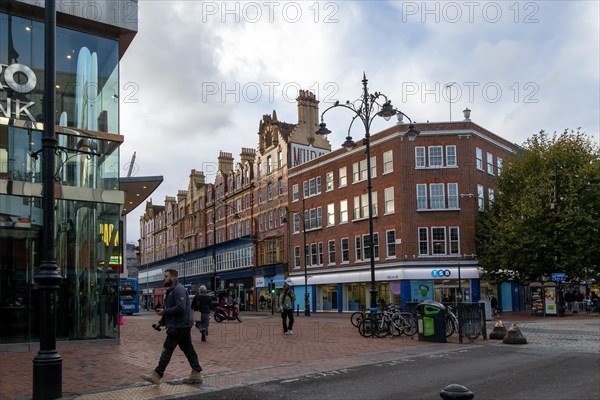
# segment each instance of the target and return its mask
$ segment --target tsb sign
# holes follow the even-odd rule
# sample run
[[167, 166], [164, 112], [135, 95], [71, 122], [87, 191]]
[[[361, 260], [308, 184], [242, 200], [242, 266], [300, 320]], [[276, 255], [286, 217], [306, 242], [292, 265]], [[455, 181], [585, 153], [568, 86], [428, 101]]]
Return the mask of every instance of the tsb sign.
[[451, 271], [447, 269], [446, 270], [442, 269], [437, 269], [439, 270], [432, 270], [431, 272], [431, 276], [434, 277], [440, 278], [443, 277], [450, 277], [451, 275]]
[[[0, 80], [0, 91], [5, 90], [7, 86], [15, 92], [20, 93], [29, 93], [35, 88], [37, 81], [35, 74], [28, 66], [16, 63], [10, 65], [0, 64], [0, 78], [4, 76], [4, 86]], [[8, 96], [6, 100], [6, 105], [0, 104], [0, 116], [2, 115], [7, 118], [11, 118], [13, 112], [16, 119], [20, 119], [22, 113], [25, 115], [33, 122], [37, 122], [31, 113], [28, 109], [36, 103], [30, 102], [22, 104], [20, 99], [12, 100]], [[22, 74], [27, 80], [25, 84], [18, 83], [15, 77]], [[14, 106], [14, 113], [13, 110], [13, 104]]]

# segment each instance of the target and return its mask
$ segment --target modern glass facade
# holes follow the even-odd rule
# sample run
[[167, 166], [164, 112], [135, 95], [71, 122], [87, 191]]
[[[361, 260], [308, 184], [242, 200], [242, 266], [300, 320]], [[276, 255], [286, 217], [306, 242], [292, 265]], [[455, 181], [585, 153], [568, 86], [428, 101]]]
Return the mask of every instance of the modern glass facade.
[[[56, 117], [57, 125], [104, 132], [119, 133], [118, 101], [119, 89], [119, 74], [118, 41], [88, 34], [65, 28], [57, 27], [56, 36]], [[42, 22], [0, 13], [0, 88], [0, 117], [13, 118], [34, 122], [43, 122], [42, 102], [43, 98], [44, 26]], [[25, 109], [19, 108], [29, 104]]]
[[[137, 22], [131, 25], [109, 21], [86, 21], [81, 16], [69, 15], [56, 30], [56, 136], [58, 140], [55, 162], [55, 217], [54, 239], [56, 259], [62, 279], [57, 294], [57, 338], [74, 340], [118, 337], [118, 279], [123, 267], [121, 237], [124, 194], [119, 188], [119, 147], [124, 139], [119, 134], [119, 72], [120, 38], [127, 36], [130, 41], [137, 28]], [[13, 9], [20, 15], [10, 15], [11, 9], [0, 5], [0, 127], [0, 321], [0, 344], [37, 341], [39, 334], [39, 290], [34, 279], [39, 265], [43, 232], [41, 139], [43, 134], [44, 66], [44, 24], [35, 5], [20, 5]], [[74, 26], [89, 33], [68, 28]]]

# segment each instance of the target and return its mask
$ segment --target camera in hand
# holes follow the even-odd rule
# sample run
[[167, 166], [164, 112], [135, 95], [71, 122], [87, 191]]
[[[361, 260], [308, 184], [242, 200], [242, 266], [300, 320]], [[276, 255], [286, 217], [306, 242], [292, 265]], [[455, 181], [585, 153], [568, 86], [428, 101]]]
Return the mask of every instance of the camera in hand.
[[162, 325], [161, 325], [160, 321], [157, 323], [152, 324], [152, 328], [159, 332], [161, 331], [161, 329]]

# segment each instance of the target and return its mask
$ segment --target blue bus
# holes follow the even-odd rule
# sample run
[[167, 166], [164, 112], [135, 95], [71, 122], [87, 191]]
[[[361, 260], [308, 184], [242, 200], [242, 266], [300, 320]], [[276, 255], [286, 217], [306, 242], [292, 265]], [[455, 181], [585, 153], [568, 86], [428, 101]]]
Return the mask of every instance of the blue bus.
[[119, 296], [122, 307], [122, 313], [124, 314], [131, 315], [135, 313], [139, 313], [139, 303], [138, 280], [135, 278], [125, 278], [120, 280], [120, 285]]

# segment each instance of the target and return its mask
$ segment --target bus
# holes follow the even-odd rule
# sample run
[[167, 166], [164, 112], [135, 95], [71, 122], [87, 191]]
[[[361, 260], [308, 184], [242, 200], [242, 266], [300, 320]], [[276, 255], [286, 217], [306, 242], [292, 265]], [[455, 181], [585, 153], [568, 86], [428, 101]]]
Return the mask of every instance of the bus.
[[124, 314], [131, 315], [135, 313], [139, 313], [139, 303], [138, 280], [135, 278], [125, 278], [120, 280], [120, 286], [119, 293], [120, 301], [122, 305], [122, 313]]

